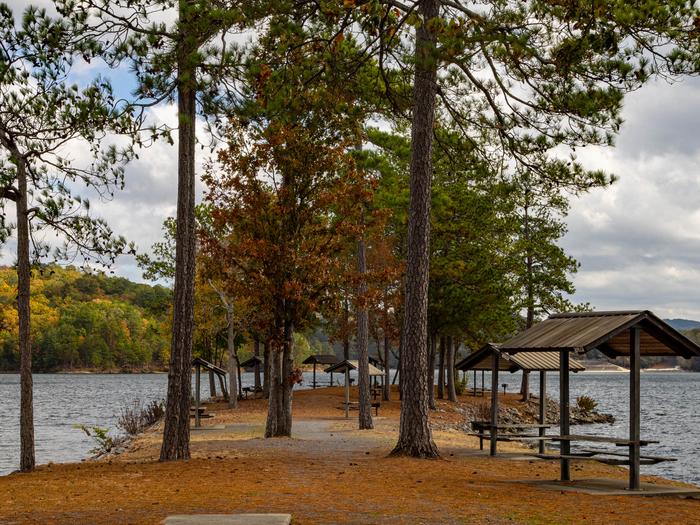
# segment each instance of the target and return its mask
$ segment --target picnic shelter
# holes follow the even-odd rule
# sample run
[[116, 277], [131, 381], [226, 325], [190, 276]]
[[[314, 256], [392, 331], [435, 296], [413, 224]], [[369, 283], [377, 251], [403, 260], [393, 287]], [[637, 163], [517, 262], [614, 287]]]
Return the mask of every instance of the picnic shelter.
[[[486, 429], [490, 430], [490, 455], [496, 455], [499, 430], [512, 430], [517, 426], [518, 431], [538, 430], [539, 436], [544, 436], [548, 426], [546, 420], [546, 373], [560, 370], [559, 354], [551, 352], [532, 352], [513, 354], [503, 351], [497, 344], [488, 343], [480, 349], [470, 354], [456, 364], [455, 369], [463, 371], [474, 370], [474, 392], [476, 396], [476, 370], [482, 370], [482, 396], [484, 391], [484, 384], [483, 373], [487, 370], [491, 372], [491, 416], [489, 422], [477, 421], [472, 423], [473, 429], [479, 432], [481, 446], [483, 446], [483, 434]], [[525, 373], [534, 372], [539, 372], [540, 385], [539, 408], [539, 423], [534, 425], [524, 424], [515, 425], [510, 423], [501, 427], [498, 420], [498, 376], [500, 371], [514, 373], [520, 371]], [[583, 365], [574, 359], [570, 359], [569, 370], [573, 372], [578, 372], [586, 369]], [[544, 453], [545, 440], [539, 440], [539, 453]]]
[[[560, 461], [560, 481], [570, 481], [570, 461], [574, 459], [592, 459], [607, 463], [629, 466], [629, 490], [640, 490], [640, 464], [651, 464], [673, 459], [640, 455], [640, 447], [656, 442], [640, 439], [640, 358], [644, 356], [677, 356], [688, 358], [700, 356], [700, 347], [648, 310], [634, 311], [582, 312], [556, 314], [517, 335], [500, 346], [500, 350], [511, 354], [535, 352], [554, 352], [559, 354], [560, 394], [560, 435], [541, 438], [560, 442], [560, 454], [556, 456], [538, 455], [546, 459], [556, 459]], [[571, 354], [584, 355], [596, 349], [610, 358], [624, 357], [629, 359], [629, 434], [627, 438], [580, 435], [570, 435], [569, 414], [569, 373]], [[571, 453], [571, 442], [582, 441], [611, 444], [629, 449], [627, 453], [590, 450], [575, 454]]]

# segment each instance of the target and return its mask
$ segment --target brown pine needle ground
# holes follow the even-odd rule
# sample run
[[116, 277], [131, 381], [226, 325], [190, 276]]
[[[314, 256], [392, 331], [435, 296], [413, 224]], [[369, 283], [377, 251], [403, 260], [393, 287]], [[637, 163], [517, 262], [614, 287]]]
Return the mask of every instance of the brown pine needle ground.
[[[159, 523], [169, 514], [256, 512], [291, 512], [294, 524], [340, 523], [433, 524], [556, 524], [579, 523], [620, 524], [636, 523], [681, 524], [700, 523], [700, 502], [692, 500], [615, 496], [595, 496], [540, 489], [513, 480], [557, 479], [558, 465], [552, 462], [491, 458], [476, 453], [477, 440], [457, 430], [436, 430], [435, 437], [444, 459], [431, 461], [386, 457], [396, 441], [399, 410], [398, 400], [383, 403], [373, 431], [357, 431], [356, 410], [347, 422], [338, 408], [343, 397], [343, 388], [296, 392], [294, 398], [294, 439], [262, 439], [266, 406], [265, 400], [243, 401], [239, 409], [230, 411], [222, 404], [207, 407], [217, 416], [203, 421], [208, 426], [226, 425], [225, 429], [193, 432], [192, 461], [157, 463], [160, 435], [158, 429], [139, 438], [127, 453], [111, 460], [44, 466], [31, 474], [15, 474], [0, 478], [0, 523], [95, 524]], [[585, 461], [572, 467], [573, 478], [595, 477], [626, 478], [626, 470]], [[440, 402], [432, 421], [439, 429], [465, 418], [452, 403]], [[500, 443], [499, 451], [524, 450], [518, 445]], [[657, 478], [645, 477], [643, 481], [674, 484]], [[475, 398], [463, 397], [460, 403], [473, 403]], [[515, 395], [505, 401], [515, 403]]]

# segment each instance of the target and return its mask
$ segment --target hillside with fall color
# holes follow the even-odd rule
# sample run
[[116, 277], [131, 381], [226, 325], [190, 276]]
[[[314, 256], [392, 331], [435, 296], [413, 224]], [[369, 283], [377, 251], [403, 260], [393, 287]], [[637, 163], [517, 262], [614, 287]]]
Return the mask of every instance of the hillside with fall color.
[[[169, 316], [172, 292], [166, 287], [134, 283], [124, 278], [83, 272], [73, 267], [50, 266], [33, 272], [31, 296], [31, 332], [33, 367], [34, 371], [48, 371], [80, 369], [135, 371], [164, 368], [167, 364], [169, 343]], [[17, 336], [18, 325], [16, 304], [17, 286], [17, 275], [14, 268], [0, 267], [0, 371], [16, 371], [19, 367]]]

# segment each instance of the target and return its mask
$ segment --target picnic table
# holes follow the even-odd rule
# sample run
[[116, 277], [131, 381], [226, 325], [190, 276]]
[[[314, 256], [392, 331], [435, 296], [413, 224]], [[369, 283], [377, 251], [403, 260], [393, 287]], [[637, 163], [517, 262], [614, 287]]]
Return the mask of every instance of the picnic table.
[[263, 394], [263, 388], [261, 387], [256, 387], [246, 386], [248, 387], [244, 387], [243, 386], [242, 391], [246, 400], [248, 398], [248, 394], [252, 394], [254, 398], [258, 397], [258, 395], [262, 396]]
[[[583, 449], [575, 452], [569, 451], [557, 454], [549, 454], [539, 453], [534, 456], [546, 460], [590, 460], [612, 465], [631, 465], [629, 453], [616, 452], [611, 450], [601, 449]], [[642, 446], [660, 443], [655, 440], [631, 440], [624, 438], [590, 435], [576, 435], [560, 435], [528, 438], [536, 440], [542, 439], [551, 441], [568, 442], [577, 442], [608, 443], [619, 447]], [[643, 465], [652, 465], [668, 461], [677, 461], [677, 458], [647, 455], [639, 455], [639, 463]]]
[[[340, 407], [337, 408], [344, 410], [347, 403], [347, 405], [349, 410], [359, 410], [359, 402], [355, 401], [349, 402], [342, 402]], [[378, 411], [382, 404], [378, 401], [372, 401], [370, 404], [371, 408], [375, 408], [375, 416], [378, 416]]]
[[[542, 424], [518, 423], [507, 423], [492, 425], [490, 421], [482, 421], [476, 420], [471, 422], [471, 426], [474, 431], [476, 436], [479, 437], [480, 450], [483, 450], [483, 443], [485, 438], [490, 438], [490, 432], [495, 431], [497, 436], [496, 439], [500, 441], [512, 441], [518, 439], [537, 438], [544, 437], [545, 431], [552, 425]], [[530, 430], [538, 430], [538, 436], [526, 432]], [[489, 430], [489, 435], [485, 434]], [[503, 430], [503, 434], [498, 432]]]

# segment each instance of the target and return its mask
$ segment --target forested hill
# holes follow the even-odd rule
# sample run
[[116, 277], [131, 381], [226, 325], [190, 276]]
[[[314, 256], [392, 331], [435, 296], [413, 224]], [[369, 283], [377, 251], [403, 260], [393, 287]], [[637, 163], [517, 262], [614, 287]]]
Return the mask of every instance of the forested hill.
[[[63, 268], [55, 266], [33, 271], [31, 298], [31, 331], [33, 354], [33, 370], [46, 371], [71, 369], [130, 370], [161, 369], [167, 364], [169, 343], [169, 318], [171, 291], [165, 287], [134, 283], [124, 278], [85, 273], [73, 267]], [[14, 268], [0, 267], [0, 371], [18, 370], [17, 323], [16, 299], [17, 289], [17, 276]]]

